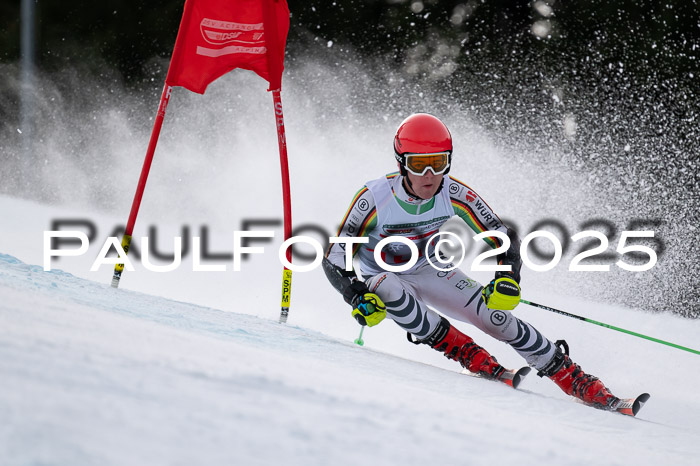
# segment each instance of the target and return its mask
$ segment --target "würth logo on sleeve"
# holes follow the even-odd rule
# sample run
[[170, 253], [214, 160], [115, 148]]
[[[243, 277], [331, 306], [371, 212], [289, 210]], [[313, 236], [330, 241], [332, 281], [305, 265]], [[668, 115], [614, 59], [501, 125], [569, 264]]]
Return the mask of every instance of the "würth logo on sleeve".
[[263, 23], [249, 24], [223, 21], [204, 18], [200, 24], [200, 31], [204, 40], [216, 48], [197, 46], [197, 54], [206, 56], [215, 57], [224, 55], [245, 53], [248, 54], [266, 54], [266, 49], [264, 35], [264, 28]]

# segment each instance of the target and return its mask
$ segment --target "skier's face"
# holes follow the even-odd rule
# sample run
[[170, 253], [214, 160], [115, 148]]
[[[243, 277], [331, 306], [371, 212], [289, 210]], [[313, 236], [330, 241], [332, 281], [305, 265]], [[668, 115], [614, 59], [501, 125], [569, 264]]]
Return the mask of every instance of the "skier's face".
[[410, 181], [413, 193], [423, 199], [431, 199], [436, 193], [439, 188], [443, 175], [436, 175], [429, 169], [425, 174], [421, 176], [415, 175], [411, 172], [407, 172], [407, 176]]

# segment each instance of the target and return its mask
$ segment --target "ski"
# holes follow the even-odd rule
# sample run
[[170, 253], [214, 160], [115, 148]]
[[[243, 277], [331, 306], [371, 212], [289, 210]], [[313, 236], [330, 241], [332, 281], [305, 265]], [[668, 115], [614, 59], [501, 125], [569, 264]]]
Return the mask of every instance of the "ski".
[[[644, 393], [634, 398], [622, 399], [618, 399], [607, 406], [596, 404], [587, 403], [583, 402], [583, 404], [599, 409], [615, 412], [633, 417], [634, 418], [650, 397], [649, 393]], [[496, 379], [488, 379], [503, 382], [516, 390], [522, 381], [531, 371], [530, 367], [526, 366], [516, 370], [505, 369]], [[487, 378], [482, 375], [473, 373], [464, 368], [461, 373], [481, 378]]]
[[525, 377], [531, 370], [531, 367], [526, 366], [516, 370], [505, 369], [496, 379], [492, 378], [485, 377], [484, 375], [473, 373], [464, 368], [461, 373], [476, 377], [483, 378], [488, 380], [499, 381], [504, 383], [513, 388], [516, 389]]
[[612, 406], [611, 409], [612, 410], [625, 415], [632, 416], [636, 416], [639, 411], [648, 400], [651, 396], [647, 393], [644, 393], [635, 398], [621, 399]]
[[498, 378], [501, 382], [505, 383], [513, 388], [516, 389], [525, 377], [531, 371], [531, 367], [526, 366], [516, 370], [510, 370], [506, 369]]

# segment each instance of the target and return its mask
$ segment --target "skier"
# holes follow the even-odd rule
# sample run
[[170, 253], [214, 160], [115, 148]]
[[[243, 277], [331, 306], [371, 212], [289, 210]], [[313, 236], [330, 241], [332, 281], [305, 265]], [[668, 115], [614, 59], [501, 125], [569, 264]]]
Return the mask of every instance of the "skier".
[[[457, 320], [470, 323], [489, 335], [508, 344], [542, 375], [550, 378], [566, 393], [598, 408], [614, 410], [620, 401], [597, 378], [585, 373], [570, 359], [566, 342], [551, 342], [531, 325], [510, 313], [520, 301], [520, 242], [515, 231], [507, 227], [483, 200], [467, 185], [448, 175], [450, 169], [453, 146], [450, 131], [437, 117], [419, 112], [401, 122], [394, 139], [394, 152], [400, 171], [366, 183], [353, 199], [337, 234], [341, 237], [368, 237], [369, 243], [360, 244], [332, 243], [323, 262], [323, 268], [330, 282], [353, 308], [352, 314], [361, 325], [376, 326], [387, 316], [405, 330], [410, 341], [416, 344], [425, 344], [458, 362], [469, 371], [516, 386], [522, 376], [530, 371], [527, 367], [518, 372], [505, 369], [493, 356], [435, 311]], [[476, 232], [497, 231], [505, 233], [511, 241], [509, 249], [497, 257], [498, 264], [510, 266], [510, 271], [499, 271], [485, 288], [456, 268], [447, 272], [430, 264], [437, 264], [434, 235], [445, 222], [455, 214]], [[401, 236], [413, 242], [421, 253], [416, 263], [404, 272], [387, 272], [375, 260], [374, 251], [378, 241], [390, 236]], [[411, 256], [409, 246], [401, 242], [392, 242], [380, 250], [382, 261], [393, 266], [406, 264]], [[346, 271], [346, 247], [353, 248], [352, 254], [359, 256], [360, 270], [365, 282], [359, 279], [354, 271]], [[495, 248], [503, 243], [496, 237], [486, 237], [487, 244]]]

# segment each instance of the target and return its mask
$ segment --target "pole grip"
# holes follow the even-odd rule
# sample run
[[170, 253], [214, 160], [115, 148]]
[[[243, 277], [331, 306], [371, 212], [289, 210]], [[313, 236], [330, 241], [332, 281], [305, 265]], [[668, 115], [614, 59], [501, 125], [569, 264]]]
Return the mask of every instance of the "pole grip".
[[[124, 268], [124, 263], [116, 263], [111, 284], [112, 288], [118, 288], [121, 276], [123, 272]], [[125, 254], [128, 254], [132, 238], [132, 236], [125, 234], [122, 239], [121, 246]]]
[[286, 323], [288, 315], [290, 302], [291, 289], [292, 275], [292, 271], [286, 268], [283, 270], [282, 291], [281, 306], [280, 323]]

